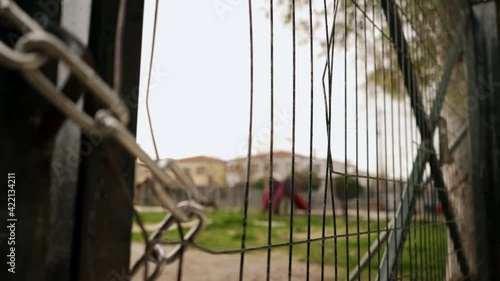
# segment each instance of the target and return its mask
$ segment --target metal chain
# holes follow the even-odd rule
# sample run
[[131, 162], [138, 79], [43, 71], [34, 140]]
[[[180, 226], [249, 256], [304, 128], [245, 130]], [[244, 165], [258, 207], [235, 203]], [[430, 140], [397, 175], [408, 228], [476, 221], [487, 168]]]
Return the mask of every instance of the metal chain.
[[[23, 75], [27, 82], [57, 108], [74, 121], [88, 134], [97, 135], [115, 139], [119, 143], [133, 156], [141, 160], [154, 176], [154, 184], [150, 185], [162, 206], [172, 213], [167, 215], [160, 228], [147, 241], [150, 251], [142, 256], [131, 269], [131, 276], [135, 275], [140, 267], [151, 260], [157, 264], [154, 271], [146, 280], [153, 280], [159, 276], [163, 267], [178, 258], [184, 250], [186, 243], [179, 243], [169, 254], [165, 254], [160, 246], [162, 235], [176, 222], [187, 222], [197, 217], [197, 224], [181, 240], [192, 241], [203, 229], [206, 221], [203, 209], [200, 205], [192, 201], [185, 201], [178, 204], [164, 191], [174, 179], [164, 171], [168, 169], [175, 175], [176, 179], [188, 192], [189, 196], [197, 202], [206, 205], [210, 204], [208, 198], [201, 194], [194, 184], [172, 160], [162, 160], [155, 162], [137, 143], [134, 137], [126, 127], [129, 120], [129, 112], [127, 107], [116, 92], [84, 61], [76, 54], [60, 39], [46, 31], [14, 2], [10, 0], [0, 0], [0, 17], [25, 33], [17, 42], [14, 50], [0, 40], [0, 66], [19, 71]], [[67, 65], [73, 75], [86, 89], [103, 103], [106, 109], [99, 109], [93, 117], [78, 109], [75, 103], [68, 98], [41, 72], [40, 68], [47, 63], [50, 59], [59, 60]]]
[[149, 261], [156, 263], [156, 267], [150, 275], [148, 275], [147, 280], [153, 280], [159, 276], [164, 265], [169, 264], [179, 258], [187, 244], [193, 241], [195, 237], [199, 235], [204, 228], [206, 223], [205, 213], [203, 211], [203, 207], [191, 201], [182, 201], [177, 206], [182, 209], [188, 214], [190, 218], [196, 218], [197, 220], [194, 226], [192, 226], [188, 232], [182, 237], [182, 243], [177, 243], [173, 250], [168, 254], [164, 254], [161, 245], [164, 243], [163, 238], [165, 234], [174, 224], [176, 222], [172, 215], [167, 215], [161, 223], [161, 227], [157, 231], [152, 234], [148, 240], [148, 243], [155, 246], [150, 248], [149, 253], [144, 253], [134, 264], [130, 272], [130, 277], [133, 277], [138, 274], [140, 267], [144, 266]]

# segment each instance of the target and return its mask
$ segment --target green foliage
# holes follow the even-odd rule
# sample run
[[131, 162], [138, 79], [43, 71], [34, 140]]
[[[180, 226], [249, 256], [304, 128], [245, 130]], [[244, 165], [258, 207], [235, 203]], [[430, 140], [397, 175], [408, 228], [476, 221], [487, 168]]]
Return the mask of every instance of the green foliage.
[[[309, 189], [309, 178], [310, 174], [308, 169], [305, 169], [300, 171], [296, 171], [294, 175], [294, 186], [297, 191], [308, 191]], [[316, 172], [312, 171], [311, 176], [311, 190], [317, 190], [321, 184], [321, 180], [319, 176]], [[287, 178], [291, 180], [291, 175]]]
[[252, 187], [259, 190], [263, 190], [265, 186], [265, 180], [264, 178], [260, 178], [252, 184]]
[[[340, 176], [334, 179], [334, 190], [335, 196], [339, 199], [343, 200], [347, 199], [347, 200], [355, 198], [364, 191], [365, 187], [359, 184], [355, 177], [350, 177]], [[346, 177], [347, 179], [347, 184], [346, 181]]]
[[[395, 99], [406, 97], [403, 80], [397, 61], [398, 50], [392, 43], [388, 26], [384, 12], [381, 7], [381, 0], [353, 1], [334, 1], [330, 0], [324, 2], [326, 6], [313, 8], [313, 29], [314, 37], [322, 48], [322, 57], [331, 49], [325, 37], [325, 9], [327, 12], [329, 36], [334, 35], [334, 48], [352, 50], [357, 44], [357, 57], [358, 61], [367, 60], [368, 66], [376, 66], [369, 69], [367, 75], [368, 93], [382, 92]], [[403, 54], [411, 57], [421, 91], [434, 86], [440, 79], [444, 63], [452, 43], [457, 25], [462, 14], [460, 10], [468, 9], [467, 5], [459, 1], [425, 1], [416, 3], [410, 0], [396, 1], [397, 9], [390, 13], [398, 13], [408, 46], [408, 54]], [[305, 44], [309, 41], [310, 25], [309, 20], [309, 1], [295, 1], [295, 16], [299, 42]], [[281, 18], [284, 24], [291, 24], [293, 11], [292, 1], [280, 0], [277, 3], [277, 16]]]
[[[305, 192], [309, 190], [309, 178], [310, 174], [308, 168], [303, 170], [297, 171], [294, 174], [294, 186], [295, 190], [299, 191], [303, 191]], [[311, 190], [316, 190], [320, 187], [321, 181], [320, 177], [316, 172], [312, 171], [311, 176]], [[268, 182], [268, 177], [264, 178], [260, 178], [253, 183], [252, 187], [259, 190], [263, 190], [267, 186]], [[285, 179], [287, 180], [291, 180], [291, 174]]]

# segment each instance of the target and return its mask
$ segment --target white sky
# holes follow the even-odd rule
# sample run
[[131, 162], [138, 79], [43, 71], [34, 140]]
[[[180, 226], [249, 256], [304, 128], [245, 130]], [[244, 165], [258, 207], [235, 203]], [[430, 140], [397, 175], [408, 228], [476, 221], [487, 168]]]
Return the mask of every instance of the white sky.
[[[248, 15], [247, 1], [231, 0], [209, 1], [194, 0], [190, 1], [160, 1], [159, 17], [150, 96], [150, 107], [152, 120], [161, 158], [178, 158], [199, 155], [207, 155], [227, 159], [246, 155], [248, 139], [250, 73]], [[269, 22], [261, 5], [269, 1], [254, 0], [254, 129], [254, 152], [269, 152], [270, 102], [270, 71]], [[291, 27], [282, 24], [282, 19], [275, 18], [275, 149], [291, 150], [292, 122], [292, 47]], [[310, 85], [309, 43], [297, 46], [296, 152], [309, 155]], [[154, 158], [154, 151], [149, 130], [145, 106], [145, 93], [151, 49], [154, 6], [154, 1], [146, 0], [141, 73], [141, 86], [137, 137], [141, 146]], [[332, 149], [334, 158], [341, 161], [345, 160], [344, 89], [344, 54], [338, 49], [334, 72]], [[368, 155], [371, 169], [375, 168], [375, 110], [371, 96], [368, 123], [369, 150], [367, 154], [364, 78], [360, 78], [358, 85], [359, 130], [358, 165], [366, 168]], [[325, 58], [321, 56], [319, 47], [315, 50], [314, 137], [314, 149], [317, 157], [326, 157], [326, 139], [325, 116], [321, 78]], [[355, 130], [355, 80], [353, 51], [348, 52], [348, 103], [348, 135], [347, 158], [354, 164], [356, 159]], [[231, 7], [230, 11], [218, 15], [215, 5], [223, 3]], [[360, 61], [358, 77], [365, 77], [363, 66]]]

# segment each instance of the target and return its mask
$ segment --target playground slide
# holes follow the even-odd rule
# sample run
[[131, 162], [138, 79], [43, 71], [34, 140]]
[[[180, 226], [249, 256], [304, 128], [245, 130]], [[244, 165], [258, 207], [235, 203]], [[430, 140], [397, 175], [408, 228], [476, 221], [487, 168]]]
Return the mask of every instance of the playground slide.
[[273, 194], [273, 209], [275, 213], [279, 213], [279, 207], [283, 198], [285, 195], [285, 190], [283, 184], [279, 183], [278, 182], [278, 186], [276, 189], [275, 194]]
[[[284, 196], [284, 192], [283, 188], [280, 187], [282, 186], [278, 186], [278, 188], [274, 191], [273, 196], [272, 203], [272, 207], [275, 212], [278, 211], [281, 201]], [[262, 206], [263, 210], [267, 210], [268, 209], [268, 205], [269, 197], [270, 196], [269, 191], [265, 191], [262, 198]]]
[[295, 206], [296, 206], [300, 209], [307, 210], [308, 207], [306, 202], [305, 201], [298, 192], [294, 192], [294, 198]]
[[262, 208], [263, 210], [267, 210], [269, 197], [269, 191], [265, 191], [262, 197]]
[[[274, 197], [272, 201], [273, 209], [276, 213], [279, 209], [279, 207], [282, 200], [285, 195], [285, 191], [282, 185], [279, 185], [275, 192], [272, 197]], [[305, 201], [298, 192], [294, 192], [293, 198], [294, 200], [295, 206], [299, 208], [300, 209], [307, 210], [308, 207], [306, 202]], [[267, 210], [269, 198], [269, 193], [267, 190], [263, 195], [262, 200], [262, 204], [263, 210]]]

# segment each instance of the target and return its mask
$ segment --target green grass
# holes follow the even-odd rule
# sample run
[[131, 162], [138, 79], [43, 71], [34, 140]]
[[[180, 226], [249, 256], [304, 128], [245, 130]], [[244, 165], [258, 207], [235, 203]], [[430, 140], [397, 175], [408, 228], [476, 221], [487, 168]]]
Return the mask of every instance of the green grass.
[[[367, 235], [368, 227], [368, 221], [360, 220], [359, 225], [354, 217], [349, 218], [347, 228], [344, 218], [336, 217], [336, 232], [334, 232], [333, 217], [326, 217], [324, 223], [322, 216], [312, 216], [310, 220], [311, 238], [320, 238], [316, 241], [310, 242], [309, 262], [320, 264], [323, 255], [325, 266], [332, 266], [336, 264], [339, 276], [344, 276], [357, 265], [359, 259], [364, 256], [373, 242], [377, 240], [377, 222], [372, 220], [370, 226], [371, 235]], [[437, 224], [429, 225], [422, 221], [418, 221], [411, 229], [398, 269], [398, 276], [405, 276], [413, 272], [412, 280], [444, 279], [446, 260], [446, 226]], [[197, 243], [214, 250], [228, 250], [241, 248], [242, 229], [243, 216], [241, 212], [231, 211], [214, 211], [207, 214], [210, 222], [200, 236], [196, 238]], [[268, 215], [253, 210], [247, 217], [246, 248], [264, 246], [268, 245]], [[273, 223], [271, 235], [271, 244], [290, 243], [290, 216], [273, 216]], [[295, 215], [293, 226], [293, 242], [307, 241], [308, 218], [302, 215]], [[307, 262], [307, 243], [301, 243], [293, 245], [293, 254], [296, 259], [303, 262]], [[165, 214], [161, 213], [145, 212], [140, 214], [145, 224], [154, 224], [160, 222]], [[363, 270], [362, 279], [367, 279], [369, 274], [375, 277], [378, 271], [379, 253], [376, 252], [370, 264], [370, 274], [368, 269]], [[169, 231], [165, 239], [178, 239], [178, 231]], [[330, 238], [321, 241], [323, 224], [325, 229], [325, 236], [332, 236], [336, 233], [338, 239]], [[142, 235], [138, 233], [132, 233], [132, 241], [142, 241]], [[289, 244], [272, 251], [282, 251], [288, 255]], [[382, 258], [385, 250], [385, 243], [380, 250], [380, 258]], [[380, 220], [380, 229], [384, 230], [386, 222]], [[255, 253], [266, 253], [265, 249]], [[349, 237], [345, 235], [348, 229]], [[411, 242], [411, 250], [409, 246]]]
[[161, 212], [141, 212], [140, 214], [143, 224], [153, 224], [158, 223], [165, 217], [165, 213]]

